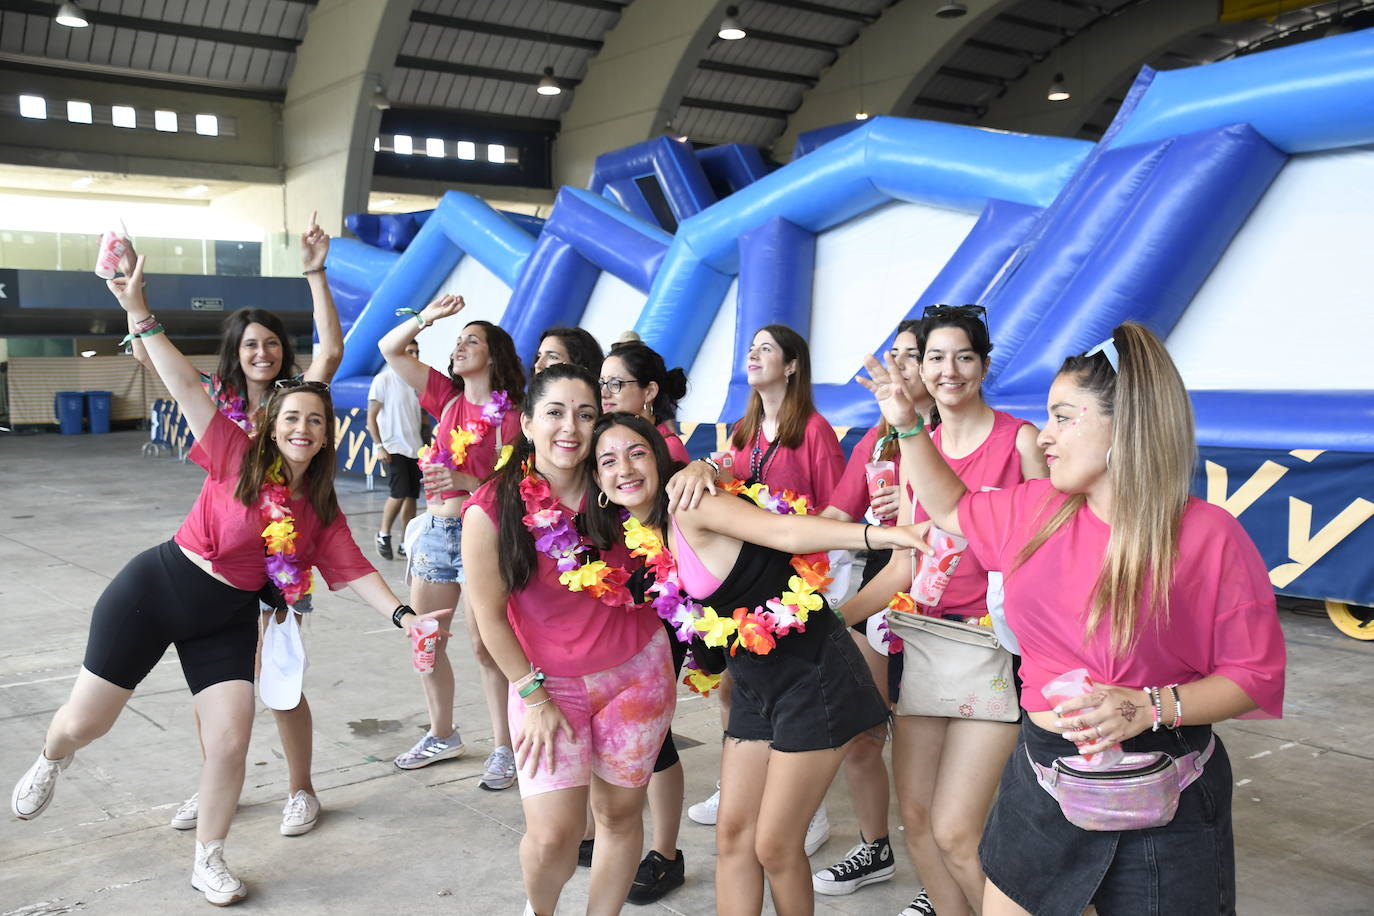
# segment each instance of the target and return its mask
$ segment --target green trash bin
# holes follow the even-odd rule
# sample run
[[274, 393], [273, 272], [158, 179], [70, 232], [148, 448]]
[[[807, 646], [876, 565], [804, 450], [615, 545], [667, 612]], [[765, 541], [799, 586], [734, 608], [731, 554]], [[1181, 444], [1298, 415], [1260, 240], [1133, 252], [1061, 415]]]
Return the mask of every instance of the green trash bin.
[[112, 395], [111, 391], [87, 391], [86, 396], [89, 420], [90, 432], [94, 434], [104, 434], [109, 433]]
[[60, 391], [55, 394], [54, 411], [62, 435], [74, 435], [82, 433], [84, 407], [85, 401], [84, 392], [78, 391]]

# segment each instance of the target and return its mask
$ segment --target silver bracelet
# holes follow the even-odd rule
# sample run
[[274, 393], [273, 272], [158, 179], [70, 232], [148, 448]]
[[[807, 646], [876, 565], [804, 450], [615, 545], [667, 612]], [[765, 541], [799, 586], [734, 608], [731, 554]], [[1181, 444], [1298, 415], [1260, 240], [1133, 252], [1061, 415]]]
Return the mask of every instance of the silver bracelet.
[[532, 709], [545, 704], [551, 701], [552, 696], [547, 696], [542, 700], [540, 700], [532, 704], [524, 704], [526, 709]]

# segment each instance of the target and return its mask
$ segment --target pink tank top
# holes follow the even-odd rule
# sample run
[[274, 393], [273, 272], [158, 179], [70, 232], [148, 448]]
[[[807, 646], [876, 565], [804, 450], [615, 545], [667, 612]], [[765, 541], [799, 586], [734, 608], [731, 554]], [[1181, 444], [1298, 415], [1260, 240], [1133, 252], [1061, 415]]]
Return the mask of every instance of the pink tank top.
[[699, 559], [686, 539], [674, 518], [671, 523], [678, 547], [676, 557], [680, 585], [687, 593], [695, 598], [702, 599], [718, 590], [723, 580], [714, 576]]

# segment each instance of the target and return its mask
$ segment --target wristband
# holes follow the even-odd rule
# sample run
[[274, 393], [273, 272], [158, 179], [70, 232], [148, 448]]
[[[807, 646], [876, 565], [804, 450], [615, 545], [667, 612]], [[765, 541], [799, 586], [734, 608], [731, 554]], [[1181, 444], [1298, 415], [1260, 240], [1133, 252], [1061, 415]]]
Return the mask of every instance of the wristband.
[[151, 313], [149, 316], [136, 322], [133, 328], [134, 332], [141, 332], [149, 329], [159, 323]]
[[872, 552], [873, 548], [871, 546], [869, 539], [869, 529], [874, 526], [870, 524], [865, 524], [864, 531], [864, 537], [865, 549]]
[[520, 698], [525, 699], [538, 689], [543, 686], [545, 679], [545, 675], [543, 671], [539, 669], [535, 669], [527, 679], [521, 679], [525, 682], [516, 688]]
[[716, 461], [708, 456], [697, 459], [705, 463], [713, 470], [714, 474], [719, 475], [721, 467]]
[[1152, 732], [1157, 732], [1160, 728], [1162, 724], [1162, 703], [1161, 692], [1158, 687], [1148, 687], [1146, 691], [1151, 701], [1153, 717], [1153, 723], [1151, 727]]
[[408, 308], [397, 308], [394, 313], [399, 317], [412, 316], [419, 323], [422, 329], [426, 328], [430, 325], [423, 319], [420, 311]]
[[396, 627], [404, 629], [401, 619], [406, 613], [415, 614], [414, 610], [409, 606], [405, 604], [400, 604], [393, 612], [391, 619]]
[[887, 435], [878, 440], [874, 447], [875, 453], [881, 451], [887, 444], [901, 439], [914, 437], [925, 429], [925, 421], [922, 413], [916, 412], [916, 425], [908, 431], [899, 431], [894, 426]]
[[120, 341], [119, 346], [124, 347], [130, 345], [135, 338], [148, 338], [165, 332], [162, 323], [155, 323], [144, 329], [130, 332]]
[[323, 273], [326, 271], [326, 267], [322, 266], [320, 267], [307, 269], [302, 272], [302, 276], [307, 275], [319, 273]]

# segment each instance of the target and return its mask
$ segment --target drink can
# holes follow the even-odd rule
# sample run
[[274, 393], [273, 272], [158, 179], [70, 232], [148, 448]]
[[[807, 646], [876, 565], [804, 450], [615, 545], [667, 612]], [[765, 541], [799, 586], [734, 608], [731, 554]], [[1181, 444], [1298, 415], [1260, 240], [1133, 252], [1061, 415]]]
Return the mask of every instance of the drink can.
[[[865, 466], [865, 473], [867, 481], [870, 501], [875, 498], [879, 490], [894, 485], [896, 478], [896, 466], [895, 462], [888, 460], [869, 461]], [[886, 526], [895, 525], [896, 521], [895, 515], [880, 519], [881, 524]]]
[[[1041, 688], [1042, 694], [1053, 707], [1067, 700], [1087, 694], [1093, 690], [1093, 682], [1086, 668], [1079, 668], [1064, 673], [1052, 679]], [[1086, 768], [1092, 770], [1101, 770], [1110, 768], [1121, 760], [1124, 753], [1119, 743], [1101, 752], [1090, 754], [1082, 753], [1081, 748], [1085, 745], [1076, 743], [1080, 750], [1080, 755]], [[1097, 707], [1081, 709], [1082, 714], [1089, 712]]]
[[126, 242], [123, 236], [114, 230], [108, 230], [101, 237], [98, 256], [94, 272], [99, 277], [107, 280], [112, 279], [116, 276], [121, 261], [126, 251]]
[[968, 544], [967, 540], [932, 525], [926, 538], [934, 549], [934, 555], [919, 554], [920, 565], [912, 585], [911, 594], [914, 601], [932, 607], [938, 604]]
[[434, 667], [436, 656], [438, 621], [431, 618], [419, 620], [411, 627], [412, 648], [413, 652], [412, 662], [415, 670], [422, 674], [431, 672]]

